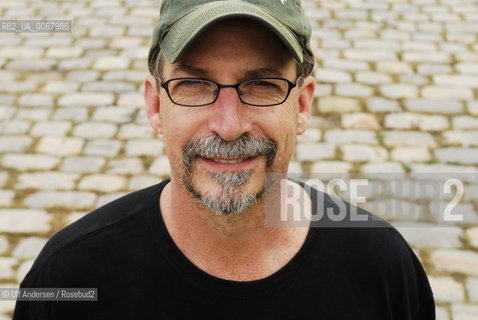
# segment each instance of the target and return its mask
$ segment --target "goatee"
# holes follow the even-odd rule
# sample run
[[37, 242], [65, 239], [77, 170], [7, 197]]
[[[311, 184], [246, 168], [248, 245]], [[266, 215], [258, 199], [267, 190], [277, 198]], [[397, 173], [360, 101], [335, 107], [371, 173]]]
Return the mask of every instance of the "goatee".
[[205, 194], [201, 193], [193, 181], [193, 170], [194, 162], [199, 158], [219, 158], [226, 159], [251, 158], [261, 156], [266, 157], [266, 173], [270, 168], [277, 152], [277, 146], [275, 142], [268, 138], [257, 135], [249, 134], [244, 134], [232, 141], [226, 141], [216, 134], [211, 136], [196, 139], [189, 142], [183, 147], [183, 171], [180, 176], [180, 180], [187, 190], [200, 204], [221, 215], [236, 215], [255, 205], [262, 198], [269, 188], [272, 183], [264, 178], [264, 182], [260, 190], [253, 192], [246, 191], [248, 182], [255, 171], [254, 169], [220, 172], [222, 171], [207, 171], [207, 173], [215, 183], [219, 186], [219, 190], [212, 194]]

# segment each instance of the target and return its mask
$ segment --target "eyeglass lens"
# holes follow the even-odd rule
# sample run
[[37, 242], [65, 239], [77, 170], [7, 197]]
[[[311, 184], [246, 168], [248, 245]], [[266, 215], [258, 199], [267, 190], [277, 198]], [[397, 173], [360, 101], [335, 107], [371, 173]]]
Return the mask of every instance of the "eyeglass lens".
[[[240, 83], [236, 89], [242, 102], [246, 104], [261, 106], [277, 105], [285, 101], [289, 93], [289, 83], [286, 79], [267, 78], [253, 79]], [[183, 78], [185, 79], [173, 79], [168, 82], [168, 92], [171, 99], [175, 103], [179, 105], [194, 106], [199, 106], [214, 103], [221, 88], [215, 83], [208, 80]]]

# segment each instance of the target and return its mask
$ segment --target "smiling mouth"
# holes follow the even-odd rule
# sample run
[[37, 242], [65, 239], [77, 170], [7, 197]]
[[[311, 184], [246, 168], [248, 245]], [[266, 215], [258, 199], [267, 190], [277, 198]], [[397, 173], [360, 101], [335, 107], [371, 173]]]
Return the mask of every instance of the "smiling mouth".
[[231, 159], [215, 158], [204, 158], [206, 159], [217, 163], [230, 164], [234, 164], [241, 163], [245, 161], [254, 158], [252, 157], [244, 157], [240, 158]]

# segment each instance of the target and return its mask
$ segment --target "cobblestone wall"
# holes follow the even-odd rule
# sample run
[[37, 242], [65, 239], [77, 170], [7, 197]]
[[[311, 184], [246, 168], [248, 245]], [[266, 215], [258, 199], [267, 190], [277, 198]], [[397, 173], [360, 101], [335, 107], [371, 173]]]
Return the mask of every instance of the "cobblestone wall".
[[[426, 267], [437, 302], [437, 319], [469, 320], [478, 318], [478, 217], [476, 211], [478, 192], [478, 0], [303, 0], [305, 11], [313, 26], [313, 46], [318, 58], [318, 65], [315, 72], [318, 84], [311, 128], [299, 141], [291, 170], [298, 172], [390, 172], [403, 174], [465, 172], [468, 177], [462, 208], [467, 212], [465, 222], [439, 227], [438, 222], [424, 223], [421, 228], [406, 228], [395, 222]], [[40, 1], [22, 0], [1, 0], [0, 19], [73, 19], [71, 34], [0, 34], [0, 286], [15, 287], [26, 273], [46, 240], [58, 230], [95, 208], [124, 194], [155, 183], [168, 176], [169, 166], [163, 152], [163, 143], [151, 130], [144, 114], [141, 87], [147, 70], [146, 61], [150, 34], [158, 12], [158, 1], [126, 0]], [[10, 319], [13, 303], [0, 301], [0, 320]]]

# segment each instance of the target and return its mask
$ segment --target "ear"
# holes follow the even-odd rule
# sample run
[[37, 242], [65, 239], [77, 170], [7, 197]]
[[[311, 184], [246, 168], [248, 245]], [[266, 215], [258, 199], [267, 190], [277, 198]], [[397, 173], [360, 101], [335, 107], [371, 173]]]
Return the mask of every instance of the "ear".
[[311, 114], [312, 104], [315, 92], [315, 79], [311, 76], [307, 76], [304, 80], [299, 92], [298, 105], [298, 114], [296, 132], [297, 135], [302, 135], [308, 127]]
[[144, 92], [143, 92], [146, 109], [147, 116], [152, 127], [157, 133], [161, 133], [160, 110], [160, 101], [158, 93], [159, 92], [156, 85], [156, 80], [150, 73], [146, 78], [144, 82]]

